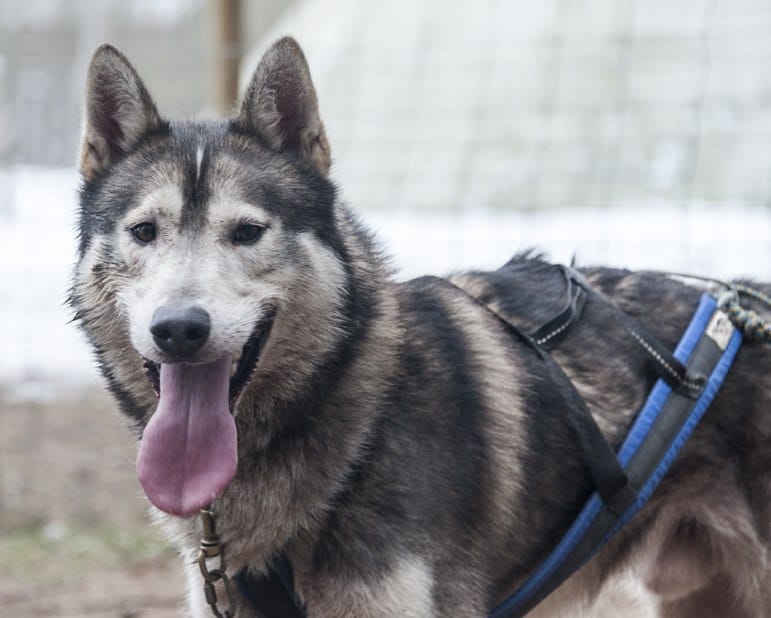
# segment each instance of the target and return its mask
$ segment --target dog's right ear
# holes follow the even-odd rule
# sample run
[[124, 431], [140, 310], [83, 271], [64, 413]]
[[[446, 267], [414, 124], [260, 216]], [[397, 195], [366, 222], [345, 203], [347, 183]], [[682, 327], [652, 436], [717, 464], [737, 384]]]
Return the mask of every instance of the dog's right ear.
[[160, 127], [162, 123], [154, 103], [135, 70], [124, 56], [111, 45], [103, 44], [95, 52], [89, 67], [86, 88], [85, 124], [79, 165], [80, 173], [85, 180], [91, 180], [104, 170], [116, 157], [128, 151], [143, 135]]

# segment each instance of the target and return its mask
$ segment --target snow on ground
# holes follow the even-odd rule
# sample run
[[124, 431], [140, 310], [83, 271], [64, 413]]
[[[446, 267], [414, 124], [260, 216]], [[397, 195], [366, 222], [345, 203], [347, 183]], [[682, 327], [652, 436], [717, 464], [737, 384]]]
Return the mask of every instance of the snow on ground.
[[[541, 250], [554, 260], [568, 263], [575, 254], [580, 264], [602, 263], [616, 266], [676, 270], [726, 277], [741, 275], [771, 280], [771, 208], [699, 203], [686, 208], [665, 204], [625, 204], [613, 209], [581, 208], [528, 213], [469, 210], [458, 212], [409, 212], [404, 210], [361, 212], [362, 218], [374, 229], [402, 279], [426, 273], [440, 274], [459, 269], [497, 267], [515, 252], [533, 247]], [[73, 171], [22, 167], [0, 172], [0, 246], [4, 251], [0, 267], [0, 322], [3, 326], [0, 362], [0, 388], [13, 391], [18, 398], [52, 397], [59, 388], [92, 384], [99, 380], [94, 364], [78, 330], [68, 322], [73, 316], [64, 303], [76, 248], [75, 222], [77, 179]]]

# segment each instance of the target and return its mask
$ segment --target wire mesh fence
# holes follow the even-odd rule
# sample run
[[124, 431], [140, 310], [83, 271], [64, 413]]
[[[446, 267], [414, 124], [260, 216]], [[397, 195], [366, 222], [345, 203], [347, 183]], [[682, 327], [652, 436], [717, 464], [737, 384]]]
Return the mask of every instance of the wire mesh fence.
[[[771, 142], [771, 45], [766, 34], [771, 26], [771, 6], [757, 0], [690, 0], [674, 3], [657, 0], [549, 0], [537, 3], [512, 3], [499, 0], [435, 2], [329, 2], [309, 0], [293, 3], [270, 33], [294, 33], [305, 47], [321, 94], [322, 109], [332, 138], [340, 181], [363, 207], [531, 209], [587, 205], [611, 206], [630, 200], [667, 200], [682, 203], [716, 201], [768, 206], [771, 199], [771, 168], [767, 151]], [[5, 162], [71, 166], [75, 158], [81, 118], [83, 76], [90, 51], [105, 37], [116, 40], [140, 69], [165, 112], [195, 114], [206, 108], [217, 54], [206, 25], [211, 16], [201, 0], [168, 0], [162, 3], [83, 2], [20, 3], [0, 1], [4, 42], [0, 44], [0, 151]], [[246, 55], [244, 75], [256, 59]], [[321, 15], [329, 26], [316, 28]]]
[[[771, 9], [758, 3], [710, 0], [676, 3], [623, 0], [619, 2], [554, 0], [540, 3], [475, 2], [425, 3], [358, 3], [343, 41], [319, 43], [319, 54], [308, 53], [313, 63], [321, 66], [322, 97], [333, 142], [338, 144], [340, 175], [374, 206], [391, 207], [472, 208], [482, 206], [510, 209], [532, 209], [587, 205], [612, 206], [628, 200], [666, 200], [684, 204], [696, 201], [734, 201], [768, 205], [771, 176], [766, 152], [771, 138], [771, 118], [767, 104], [771, 81], [764, 67], [771, 61], [771, 50], [762, 32], [771, 24]], [[296, 17], [301, 30], [306, 17]]]

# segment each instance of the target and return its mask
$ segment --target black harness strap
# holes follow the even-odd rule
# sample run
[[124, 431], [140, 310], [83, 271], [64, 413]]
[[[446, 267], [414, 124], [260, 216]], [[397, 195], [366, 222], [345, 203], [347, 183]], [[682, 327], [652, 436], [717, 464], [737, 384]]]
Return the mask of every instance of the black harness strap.
[[274, 562], [267, 575], [259, 577], [254, 576], [245, 569], [236, 574], [233, 579], [240, 593], [251, 606], [259, 610], [261, 614], [269, 618], [306, 618], [306, 613], [304, 607], [295, 594], [293, 576], [290, 563], [282, 551]]
[[605, 301], [615, 310], [617, 318], [649, 357], [651, 369], [675, 391], [691, 399], [697, 399], [703, 388], [705, 380], [704, 376], [688, 370], [685, 365], [678, 360], [667, 347], [662, 344], [650, 331], [637, 320], [622, 310], [608, 298], [603, 297]]
[[432, 278], [461, 292], [491, 313], [511, 331], [535, 349], [541, 359], [546, 364], [552, 382], [568, 384], [568, 404], [573, 413], [566, 418], [575, 433], [577, 443], [596, 490], [612, 511], [624, 512], [635, 498], [636, 492], [630, 487], [628, 479], [611, 446], [606, 440], [585, 402], [562, 369], [544, 350], [552, 348], [565, 339], [575, 325], [582, 312], [587, 296], [587, 288], [583, 277], [571, 268], [560, 266], [566, 280], [566, 304], [556, 317], [542, 325], [533, 334], [527, 335], [516, 325], [489, 306], [450, 281], [436, 277]]
[[559, 266], [566, 278], [566, 303], [562, 311], [556, 316], [538, 328], [535, 332], [530, 335], [533, 341], [545, 350], [551, 350], [566, 338], [582, 313], [587, 296], [587, 286], [583, 277], [573, 269], [565, 266]]
[[568, 335], [580, 316], [589, 293], [601, 298], [603, 302], [615, 310], [616, 317], [651, 359], [650, 366], [656, 374], [674, 389], [693, 399], [698, 397], [704, 385], [704, 376], [691, 376], [684, 365], [644, 326], [637, 320], [622, 310], [609, 298], [590, 288], [583, 276], [572, 268], [562, 265], [557, 266], [564, 274], [566, 281], [566, 305], [558, 315], [540, 327], [530, 336], [535, 343], [546, 350], [551, 350], [558, 346]]

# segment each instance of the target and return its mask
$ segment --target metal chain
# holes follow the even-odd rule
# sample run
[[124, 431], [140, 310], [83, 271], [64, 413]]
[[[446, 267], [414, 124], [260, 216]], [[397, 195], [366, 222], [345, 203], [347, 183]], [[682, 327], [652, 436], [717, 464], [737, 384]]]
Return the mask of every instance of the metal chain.
[[[200, 512], [203, 529], [201, 544], [197, 559], [198, 564], [204, 581], [203, 588], [206, 600], [216, 618], [234, 618], [237, 606], [236, 596], [232, 581], [226, 572], [226, 566], [223, 547], [215, 530], [213, 511], [203, 508]], [[223, 584], [227, 605], [225, 609], [220, 609], [220, 602], [217, 594], [216, 585], [219, 581]], [[206, 561], [219, 558], [219, 562], [216, 568], [210, 569]]]

